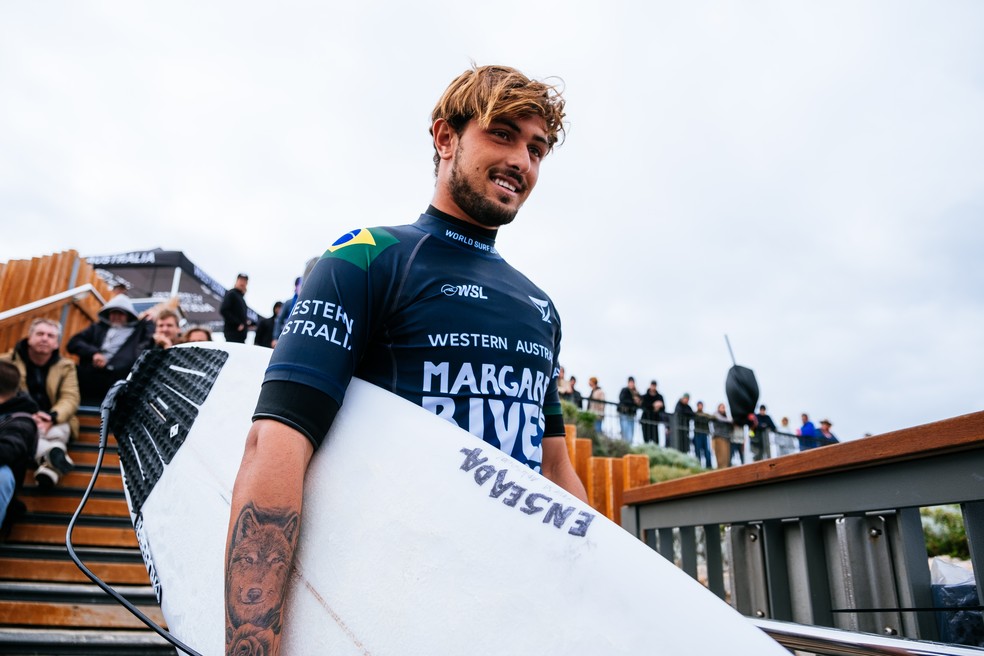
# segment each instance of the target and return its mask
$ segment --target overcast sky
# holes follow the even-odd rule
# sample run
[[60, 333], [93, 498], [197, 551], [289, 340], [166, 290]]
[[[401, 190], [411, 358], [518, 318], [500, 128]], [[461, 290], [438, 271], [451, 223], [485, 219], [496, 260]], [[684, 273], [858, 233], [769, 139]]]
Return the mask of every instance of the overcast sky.
[[241, 269], [250, 273], [249, 303], [262, 312], [288, 296], [304, 262], [351, 228], [413, 222], [434, 192], [428, 116], [441, 91], [471, 62], [512, 64], [532, 76], [562, 78], [568, 104], [568, 140], [544, 162], [533, 197], [497, 242], [503, 255], [550, 294], [564, 319], [562, 361], [584, 392], [593, 374], [612, 398], [631, 374], [643, 384], [655, 377], [670, 406], [685, 391], [713, 406], [724, 399], [728, 334], [739, 363], [753, 368], [772, 416], [830, 418], [842, 440], [984, 410], [984, 2], [918, 2], [517, 2], [477, 3], [425, 0], [411, 3], [223, 2], [3, 2], [0, 6], [0, 262], [72, 249], [93, 256], [156, 247], [184, 251], [193, 262], [228, 287]]

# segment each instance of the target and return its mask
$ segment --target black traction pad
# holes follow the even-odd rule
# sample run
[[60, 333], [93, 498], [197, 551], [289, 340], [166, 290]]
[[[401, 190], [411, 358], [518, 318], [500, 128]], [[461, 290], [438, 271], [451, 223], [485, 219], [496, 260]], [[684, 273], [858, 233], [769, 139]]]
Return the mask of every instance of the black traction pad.
[[167, 465], [184, 442], [198, 414], [200, 406], [204, 403], [229, 355], [226, 351], [206, 348], [190, 348], [155, 349], [144, 352], [135, 365], [125, 386], [116, 396], [109, 418], [109, 426], [116, 437], [121, 465], [132, 506], [132, 511], [137, 514]]

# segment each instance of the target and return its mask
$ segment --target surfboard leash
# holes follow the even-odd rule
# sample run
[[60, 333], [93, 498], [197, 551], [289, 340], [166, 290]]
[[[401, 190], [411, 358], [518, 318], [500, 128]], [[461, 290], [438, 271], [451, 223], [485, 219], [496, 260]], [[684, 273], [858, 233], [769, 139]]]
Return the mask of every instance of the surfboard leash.
[[66, 545], [70, 558], [89, 579], [138, 619], [172, 645], [191, 656], [202, 656], [200, 653], [189, 647], [149, 617], [91, 571], [82, 561], [75, 551], [72, 541], [72, 536], [77, 520], [81, 515], [94, 487], [102, 466], [108, 439], [110, 413], [114, 407], [117, 395], [121, 393], [126, 386], [126, 381], [117, 381], [110, 390], [101, 404], [100, 411], [101, 424], [97, 458], [92, 476], [76, 510], [69, 522], [66, 532]]

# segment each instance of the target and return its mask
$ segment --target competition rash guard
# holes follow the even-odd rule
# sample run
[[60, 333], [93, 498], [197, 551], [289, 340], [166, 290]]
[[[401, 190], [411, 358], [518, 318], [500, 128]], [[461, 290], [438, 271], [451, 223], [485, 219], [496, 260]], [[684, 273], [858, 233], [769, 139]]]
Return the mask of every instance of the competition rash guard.
[[306, 281], [280, 336], [266, 374], [254, 418], [272, 418], [299, 429], [319, 447], [354, 375], [405, 398], [468, 431], [539, 472], [542, 459], [542, 437], [565, 434], [556, 382], [561, 334], [560, 320], [549, 297], [501, 257], [494, 245], [495, 232], [478, 228], [430, 207], [413, 225], [353, 230], [337, 240], [321, 258]]

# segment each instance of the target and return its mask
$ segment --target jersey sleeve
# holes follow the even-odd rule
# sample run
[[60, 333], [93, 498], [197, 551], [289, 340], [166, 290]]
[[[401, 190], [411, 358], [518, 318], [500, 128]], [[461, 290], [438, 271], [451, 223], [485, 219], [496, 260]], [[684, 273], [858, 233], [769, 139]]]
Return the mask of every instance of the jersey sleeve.
[[[324, 407], [312, 407], [303, 401], [311, 396], [302, 392], [293, 397], [283, 394], [284, 383], [311, 388], [329, 397], [340, 407], [351, 378], [371, 336], [381, 321], [395, 285], [396, 268], [379, 258], [398, 241], [383, 228], [353, 230], [335, 242], [316, 264], [286, 319], [264, 378], [264, 388], [277, 389], [276, 404], [283, 407], [278, 411], [261, 392], [262, 417], [279, 419], [291, 426], [317, 426], [327, 432], [324, 419], [311, 415], [330, 411]], [[323, 434], [307, 436], [318, 446], [323, 438]]]

